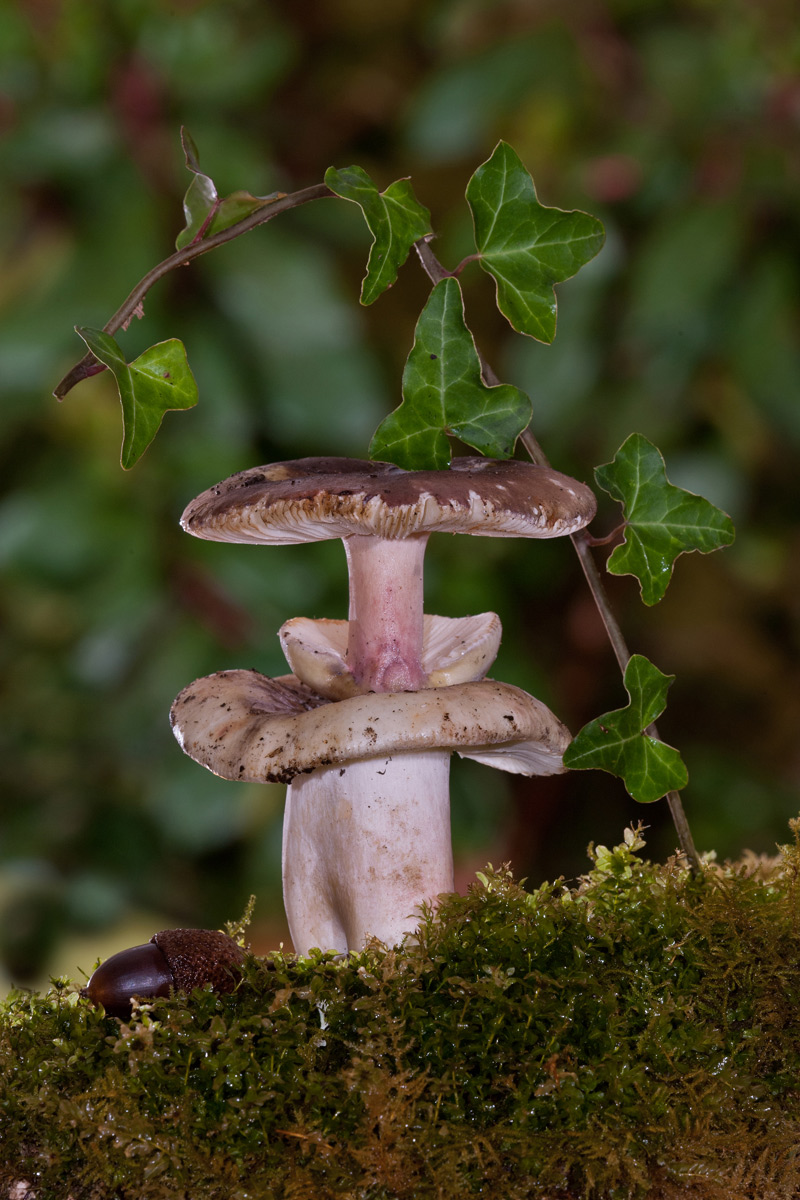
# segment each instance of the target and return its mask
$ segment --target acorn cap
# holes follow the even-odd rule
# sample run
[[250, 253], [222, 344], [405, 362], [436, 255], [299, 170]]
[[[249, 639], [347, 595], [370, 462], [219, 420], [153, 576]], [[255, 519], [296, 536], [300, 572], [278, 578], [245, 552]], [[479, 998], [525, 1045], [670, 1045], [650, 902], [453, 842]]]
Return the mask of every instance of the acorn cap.
[[222, 778], [254, 782], [290, 782], [294, 776], [321, 767], [409, 752], [445, 749], [513, 773], [546, 775], [563, 772], [562, 754], [572, 739], [570, 733], [544, 704], [517, 687], [489, 679], [411, 692], [367, 693], [329, 703], [291, 676], [270, 679], [252, 670], [227, 670], [199, 679], [182, 691], [173, 703], [170, 715], [174, 733], [184, 752]]
[[178, 928], [162, 930], [149, 939], [162, 952], [173, 975], [176, 990], [190, 992], [196, 988], [211, 984], [213, 990], [219, 992], [233, 991], [239, 978], [239, 968], [245, 957], [245, 952], [234, 940], [224, 933], [215, 930]]
[[187, 506], [180, 523], [187, 532], [207, 540], [282, 545], [368, 534], [393, 539], [441, 531], [481, 536], [549, 538], [573, 533], [591, 521], [596, 509], [596, 498], [587, 486], [550, 468], [529, 463], [471, 456], [454, 459], [450, 470], [407, 471], [391, 463], [335, 457], [305, 458], [244, 470], [201, 494]]

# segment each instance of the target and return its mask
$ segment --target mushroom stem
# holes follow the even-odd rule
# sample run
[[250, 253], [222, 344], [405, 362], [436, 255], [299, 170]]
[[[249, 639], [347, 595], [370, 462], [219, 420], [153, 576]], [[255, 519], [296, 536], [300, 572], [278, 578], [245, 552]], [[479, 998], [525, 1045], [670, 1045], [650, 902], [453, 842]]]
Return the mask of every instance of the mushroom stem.
[[428, 538], [426, 534], [393, 539], [362, 535], [344, 538], [350, 581], [350, 596], [347, 664], [360, 690], [379, 692], [418, 690], [427, 686], [427, 675], [422, 666], [423, 622], [423, 561]]
[[418, 924], [420, 904], [454, 888], [449, 805], [449, 750], [432, 750], [357, 761], [346, 765], [321, 768], [295, 778], [287, 790], [283, 847], [283, 882], [285, 906], [293, 943], [297, 953], [308, 953], [312, 946], [344, 953], [362, 948], [372, 935], [389, 945], [396, 944]]

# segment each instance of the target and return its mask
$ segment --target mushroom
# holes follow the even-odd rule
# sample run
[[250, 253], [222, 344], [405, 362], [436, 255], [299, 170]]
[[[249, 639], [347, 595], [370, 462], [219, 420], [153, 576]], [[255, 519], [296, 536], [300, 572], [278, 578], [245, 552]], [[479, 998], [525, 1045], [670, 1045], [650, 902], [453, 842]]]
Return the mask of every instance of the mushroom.
[[329, 702], [292, 675], [271, 679], [251, 670], [228, 670], [195, 681], [176, 698], [171, 711], [173, 729], [183, 751], [217, 775], [233, 780], [288, 783], [283, 848], [284, 900], [295, 950], [302, 953], [314, 946], [343, 952], [362, 947], [370, 935], [392, 945], [413, 929], [421, 902], [453, 889], [449, 799], [449, 762], [452, 751], [517, 774], [559, 774], [570, 733], [540, 701], [512, 685], [486, 680], [398, 693], [372, 693]]
[[[172, 707], [173, 729], [186, 752], [225, 778], [288, 781], [283, 850], [284, 899], [295, 949], [359, 949], [371, 934], [392, 945], [413, 929], [420, 904], [453, 887], [448, 794], [449, 758], [452, 751], [514, 771], [556, 773], [570, 734], [543, 705], [517, 689], [482, 679], [498, 651], [500, 626], [495, 614], [455, 619], [423, 616], [423, 559], [429, 534], [435, 530], [490, 536], [556, 537], [581, 529], [595, 513], [595, 498], [587, 487], [546, 467], [469, 457], [454, 460], [451, 471], [406, 471], [390, 463], [312, 457], [243, 471], [200, 495], [185, 510], [181, 524], [190, 534], [213, 540], [279, 545], [341, 537], [344, 543], [350, 578], [349, 620], [340, 622], [296, 618], [283, 626], [280, 638], [294, 675], [270, 682], [252, 672], [222, 672], [185, 688]], [[499, 758], [503, 745], [515, 747]]]
[[423, 561], [429, 534], [435, 530], [481, 536], [549, 538], [573, 533], [593, 519], [597, 501], [588, 487], [547, 467], [514, 461], [501, 462], [481, 457], [455, 458], [449, 471], [407, 471], [390, 463], [342, 458], [307, 458], [245, 470], [201, 494], [187, 506], [180, 522], [186, 531], [201, 538], [229, 542], [284, 545], [337, 538], [344, 540], [350, 580], [349, 627], [343, 668], [352, 678], [355, 692], [423, 689], [430, 682], [423, 665]]

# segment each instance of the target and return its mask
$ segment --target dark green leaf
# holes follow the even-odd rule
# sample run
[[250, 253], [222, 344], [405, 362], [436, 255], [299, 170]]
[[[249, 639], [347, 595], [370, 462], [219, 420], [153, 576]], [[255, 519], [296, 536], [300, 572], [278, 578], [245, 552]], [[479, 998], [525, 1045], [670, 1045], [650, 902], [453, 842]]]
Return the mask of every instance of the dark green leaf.
[[564, 765], [571, 769], [601, 769], [621, 778], [630, 796], [643, 803], [649, 803], [657, 800], [669, 792], [683, 788], [688, 780], [687, 770], [677, 750], [648, 735], [645, 731], [664, 711], [667, 691], [675, 677], [662, 674], [645, 656], [633, 655], [628, 662], [624, 676], [624, 683], [630, 702], [626, 708], [607, 713], [584, 726], [573, 740], [564, 755]]
[[353, 166], [340, 170], [330, 167], [325, 175], [325, 183], [336, 195], [360, 205], [373, 239], [367, 265], [367, 273], [362, 283], [361, 302], [367, 306], [395, 282], [399, 268], [405, 261], [414, 243], [431, 232], [430, 212], [417, 201], [408, 179], [397, 180], [381, 193], [362, 167]]
[[490, 158], [473, 175], [467, 187], [466, 196], [472, 212], [481, 265], [496, 281], [498, 307], [515, 330], [549, 344], [555, 337], [557, 307], [553, 285], [569, 278], [598, 253], [604, 242], [604, 230], [600, 221], [585, 213], [544, 207], [538, 201], [533, 180], [514, 150], [502, 140]]
[[77, 331], [96, 358], [111, 370], [117, 380], [123, 415], [123, 439], [120, 462], [127, 470], [136, 463], [156, 435], [165, 411], [190, 408], [197, 403], [198, 395], [195, 381], [187, 361], [185, 349], [180, 341], [173, 339], [152, 346], [131, 363], [127, 363], [116, 340], [104, 331], [81, 328]]
[[616, 575], [633, 574], [639, 579], [643, 601], [650, 606], [662, 598], [671, 578], [674, 561], [680, 554], [694, 550], [707, 553], [731, 543], [735, 537], [731, 518], [708, 501], [668, 482], [664, 461], [658, 449], [640, 434], [633, 434], [625, 441], [612, 462], [596, 469], [595, 475], [598, 485], [622, 503], [626, 520], [624, 543], [615, 548], [607, 563], [609, 572]]
[[186, 165], [194, 177], [187, 190], [183, 202], [186, 225], [176, 239], [176, 248], [180, 250], [196, 241], [223, 231], [284, 194], [276, 192], [264, 197], [256, 197], [245, 191], [237, 190], [221, 201], [212, 179], [200, 170], [197, 147], [187, 130], [182, 129], [181, 136]]
[[519, 435], [531, 419], [530, 399], [512, 385], [486, 386], [481, 376], [480, 362], [471, 333], [465, 323], [460, 285], [454, 278], [446, 278], [436, 285], [419, 319], [412, 348], [403, 375], [403, 403], [381, 423], [371, 442], [370, 457], [389, 460], [407, 469], [440, 469], [449, 467], [451, 455], [448, 435], [453, 435], [480, 452], [498, 458], [509, 458]]

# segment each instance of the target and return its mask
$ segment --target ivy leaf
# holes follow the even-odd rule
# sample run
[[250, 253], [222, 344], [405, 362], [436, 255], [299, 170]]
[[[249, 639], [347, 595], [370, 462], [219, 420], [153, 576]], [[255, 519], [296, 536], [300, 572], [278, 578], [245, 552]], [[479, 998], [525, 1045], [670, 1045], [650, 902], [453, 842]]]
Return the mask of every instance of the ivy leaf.
[[406, 260], [414, 242], [432, 232], [429, 211], [417, 201], [408, 179], [397, 180], [381, 193], [362, 167], [352, 166], [339, 170], [332, 167], [325, 172], [324, 182], [335, 194], [360, 206], [373, 239], [367, 263], [367, 273], [362, 283], [361, 304], [368, 305], [395, 282], [400, 267]]
[[612, 462], [596, 469], [595, 476], [599, 486], [622, 503], [626, 521], [624, 543], [614, 549], [606, 568], [614, 575], [633, 574], [639, 579], [644, 604], [653, 605], [663, 597], [670, 580], [675, 560], [680, 554], [695, 550], [708, 553], [733, 542], [735, 534], [732, 521], [724, 512], [703, 498], [669, 483], [663, 458], [659, 450], [641, 434], [633, 434], [623, 443]]
[[571, 769], [601, 769], [621, 778], [629, 794], [639, 802], [649, 803], [657, 800], [669, 792], [683, 788], [688, 781], [688, 773], [679, 753], [676, 749], [648, 735], [645, 731], [659, 717], [666, 707], [666, 694], [675, 677], [663, 674], [645, 656], [633, 655], [629, 660], [624, 675], [624, 683], [630, 702], [627, 707], [606, 714], [590, 722], [576, 735], [563, 757], [564, 765]]
[[497, 306], [515, 330], [549, 344], [555, 337], [557, 308], [554, 285], [571, 277], [601, 250], [605, 236], [602, 222], [586, 213], [543, 207], [538, 200], [533, 179], [513, 149], [502, 140], [491, 156], [472, 176], [465, 191], [472, 213], [480, 265], [496, 280]]
[[188, 364], [184, 345], [175, 338], [152, 346], [131, 363], [127, 363], [116, 340], [104, 331], [78, 327], [77, 331], [95, 357], [112, 371], [117, 381], [123, 416], [123, 438], [120, 464], [127, 470], [137, 462], [155, 436], [166, 411], [191, 408], [197, 403], [198, 395], [196, 383]]
[[380, 424], [368, 449], [372, 459], [385, 459], [407, 469], [442, 469], [450, 466], [451, 453], [448, 435], [453, 435], [480, 452], [496, 458], [509, 458], [517, 438], [531, 418], [531, 404], [526, 394], [507, 384], [489, 387], [483, 382], [478, 354], [471, 334], [465, 322], [461, 289], [456, 279], [449, 277], [436, 284], [417, 324], [413, 346], [403, 374], [403, 403]]
[[183, 205], [186, 224], [176, 240], [176, 248], [180, 250], [202, 236], [219, 201], [217, 191], [212, 179], [201, 171], [197, 155], [196, 145], [186, 129], [181, 129], [181, 137], [186, 165], [194, 176], [184, 196]]
[[186, 225], [176, 239], [176, 249], [180, 250], [197, 241], [223, 231], [275, 200], [283, 197], [284, 193], [276, 192], [264, 197], [256, 197], [245, 191], [239, 190], [221, 200], [212, 179], [201, 171], [197, 148], [188, 131], [182, 127], [181, 138], [187, 168], [192, 172], [194, 177], [185, 194], [183, 203]]

